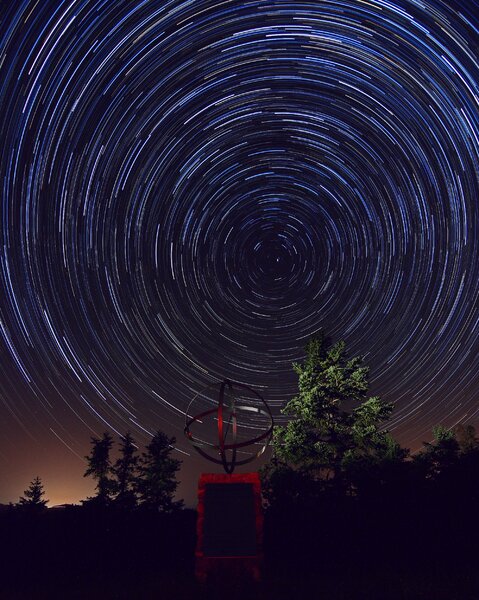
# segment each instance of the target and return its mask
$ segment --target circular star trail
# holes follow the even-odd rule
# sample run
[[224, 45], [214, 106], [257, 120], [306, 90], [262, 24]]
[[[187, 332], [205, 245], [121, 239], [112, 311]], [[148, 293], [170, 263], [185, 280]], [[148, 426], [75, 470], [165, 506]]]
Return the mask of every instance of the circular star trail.
[[228, 1], [34, 0], [14, 3], [2, 10], [0, 59], [1, 79], [1, 309], [2, 368], [1, 397], [5, 413], [37, 437], [41, 427], [74, 450], [79, 438], [106, 427], [140, 436], [161, 427], [180, 437], [187, 403], [202, 387], [225, 377], [257, 387], [276, 409], [295, 392], [291, 362], [302, 358], [306, 341], [322, 329], [335, 340], [344, 339], [351, 354], [366, 354], [374, 391], [397, 404], [392, 425], [410, 441], [426, 437], [433, 424], [473, 421], [477, 416], [479, 252], [477, 202], [479, 195], [479, 33], [474, 15], [478, 4], [420, 0]]

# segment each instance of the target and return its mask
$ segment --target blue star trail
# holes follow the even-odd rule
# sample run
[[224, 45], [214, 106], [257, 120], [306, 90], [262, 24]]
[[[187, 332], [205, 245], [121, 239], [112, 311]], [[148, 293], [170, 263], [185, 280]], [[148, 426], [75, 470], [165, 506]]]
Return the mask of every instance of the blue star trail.
[[366, 355], [373, 391], [396, 404], [391, 429], [413, 447], [429, 437], [432, 425], [474, 422], [478, 418], [479, 352], [479, 31], [477, 3], [427, 0], [222, 1], [30, 0], [4, 4], [0, 17], [1, 133], [0, 407], [6, 460], [17, 442], [10, 423], [39, 445], [47, 438], [63, 442], [62, 449], [81, 455], [85, 438], [106, 428], [145, 439], [159, 427], [176, 436], [179, 453], [189, 451], [181, 436], [187, 403], [203, 387], [226, 376], [260, 389], [274, 410], [294, 394], [296, 382], [290, 363], [301, 359], [307, 340], [322, 329], [335, 340], [344, 339], [351, 354]]

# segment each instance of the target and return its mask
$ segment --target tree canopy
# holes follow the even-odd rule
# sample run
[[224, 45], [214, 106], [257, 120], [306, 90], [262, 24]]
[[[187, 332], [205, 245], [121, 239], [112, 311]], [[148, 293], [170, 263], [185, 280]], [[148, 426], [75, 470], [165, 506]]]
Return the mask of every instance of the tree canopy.
[[20, 506], [25, 507], [32, 509], [40, 510], [45, 508], [48, 502], [48, 500], [44, 498], [45, 493], [43, 484], [39, 476], [36, 476], [32, 481], [29, 486], [29, 488], [24, 491], [24, 495], [20, 497], [19, 502]]
[[136, 488], [142, 507], [165, 512], [181, 507], [182, 502], [175, 502], [173, 498], [178, 485], [176, 474], [182, 462], [171, 457], [175, 442], [175, 437], [169, 438], [163, 431], [158, 431], [147, 446], [139, 461], [138, 474]]
[[145, 509], [154, 509], [165, 513], [182, 506], [182, 502], [173, 500], [178, 484], [176, 476], [182, 462], [170, 456], [174, 449], [175, 438], [170, 438], [161, 431], [157, 431], [141, 455], [136, 455], [137, 447], [133, 438], [129, 432], [120, 437], [119, 456], [113, 465], [110, 457], [113, 441], [111, 434], [104, 432], [102, 438], [91, 437], [92, 446], [90, 455], [86, 457], [89, 465], [84, 475], [93, 477], [97, 482], [96, 488], [97, 492], [96, 496], [87, 500], [89, 504], [101, 506], [113, 505], [120, 508], [132, 509], [138, 506]]
[[88, 463], [88, 467], [83, 477], [92, 476], [97, 482], [96, 488], [97, 492], [96, 497], [89, 499], [101, 504], [106, 504], [111, 501], [115, 487], [115, 483], [112, 477], [113, 471], [110, 458], [110, 453], [113, 443], [113, 439], [110, 433], [104, 432], [102, 438], [92, 437], [91, 440], [92, 447], [89, 455], [85, 457]]
[[116, 479], [117, 494], [115, 498], [115, 503], [120, 506], [126, 508], [132, 508], [137, 504], [137, 500], [135, 490], [136, 476], [138, 465], [138, 457], [136, 454], [137, 447], [133, 438], [128, 431], [125, 435], [120, 437], [120, 456], [115, 463], [112, 469], [113, 474]]
[[[378, 396], [367, 397], [369, 368], [363, 365], [362, 357], [347, 358], [345, 343], [341, 341], [333, 344], [322, 335], [308, 342], [304, 363], [295, 363], [293, 367], [298, 376], [298, 394], [286, 403], [282, 411], [289, 419], [285, 426], [276, 426], [273, 438], [273, 455], [272, 466], [266, 469], [266, 478], [291, 477], [307, 477], [315, 480], [335, 478], [336, 484], [349, 472], [353, 472], [358, 462], [373, 461], [391, 451], [395, 444], [383, 427], [390, 416], [393, 408], [392, 404], [384, 401]], [[296, 475], [286, 473], [288, 469], [296, 471]]]
[[381, 428], [392, 412], [393, 404], [382, 401], [379, 396], [367, 397], [369, 368], [363, 366], [361, 357], [347, 358], [344, 341], [333, 344], [321, 336], [311, 340], [306, 349], [306, 358], [302, 364], [295, 363], [293, 367], [298, 376], [298, 395], [286, 403], [282, 412], [291, 418], [285, 427], [276, 427], [273, 444], [275, 456], [294, 466], [316, 472], [326, 469], [337, 477], [348, 461], [358, 457], [383, 451], [388, 446], [387, 435]]

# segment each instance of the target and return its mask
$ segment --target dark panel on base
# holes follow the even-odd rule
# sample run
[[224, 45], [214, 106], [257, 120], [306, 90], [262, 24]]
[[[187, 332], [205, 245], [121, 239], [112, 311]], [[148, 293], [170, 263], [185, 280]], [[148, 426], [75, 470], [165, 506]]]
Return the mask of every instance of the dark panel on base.
[[256, 531], [256, 522], [253, 485], [246, 483], [217, 484], [211, 483], [205, 485], [204, 511], [203, 550], [204, 556], [253, 556], [257, 554]]

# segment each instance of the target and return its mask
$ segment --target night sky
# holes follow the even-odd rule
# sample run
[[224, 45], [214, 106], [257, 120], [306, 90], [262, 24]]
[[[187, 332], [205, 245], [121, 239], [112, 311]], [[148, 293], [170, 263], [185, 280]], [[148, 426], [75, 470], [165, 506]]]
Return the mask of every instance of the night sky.
[[51, 504], [78, 500], [93, 492], [93, 483], [82, 478], [91, 435], [130, 431], [141, 446], [158, 427], [178, 439], [174, 455], [183, 461], [181, 495], [192, 499], [199, 472], [211, 470], [183, 438], [184, 414], [191, 398], [205, 386], [226, 376], [261, 390], [274, 412], [295, 393], [296, 379], [290, 364], [302, 358], [307, 340], [322, 329], [335, 340], [344, 339], [351, 355], [363, 354], [371, 368], [371, 391], [396, 404], [390, 429], [400, 442], [417, 450], [436, 424], [475, 423], [478, 419], [479, 341], [479, 3], [473, 0], [452, 3], [433, 0], [214, 1], [204, 0], [5, 0], [0, 3], [0, 184], [2, 204], [0, 258], [0, 502], [15, 501], [35, 475], [41, 475]]

